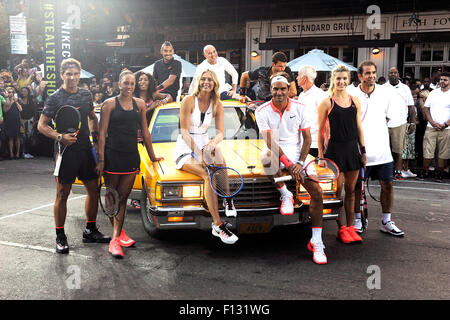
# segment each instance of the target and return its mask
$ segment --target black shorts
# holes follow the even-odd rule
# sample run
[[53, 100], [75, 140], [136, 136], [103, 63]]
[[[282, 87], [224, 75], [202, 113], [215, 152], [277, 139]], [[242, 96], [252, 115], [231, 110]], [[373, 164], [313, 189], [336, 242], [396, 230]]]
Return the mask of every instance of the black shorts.
[[104, 172], [111, 174], [132, 174], [138, 172], [140, 165], [140, 157], [138, 152], [123, 152], [115, 150], [109, 148], [105, 148], [105, 161]]
[[62, 161], [57, 182], [61, 184], [73, 184], [76, 178], [82, 181], [92, 180], [99, 178], [95, 171], [96, 165], [92, 153], [90, 149], [81, 150], [68, 147], [64, 152], [62, 157]]

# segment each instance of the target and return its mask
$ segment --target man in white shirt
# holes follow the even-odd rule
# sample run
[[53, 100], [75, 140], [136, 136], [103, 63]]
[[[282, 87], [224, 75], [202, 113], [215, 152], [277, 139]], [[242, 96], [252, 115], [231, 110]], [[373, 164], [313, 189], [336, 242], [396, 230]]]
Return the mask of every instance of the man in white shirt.
[[[237, 96], [237, 85], [239, 76], [236, 70], [230, 62], [223, 57], [219, 57], [215, 47], [211, 45], [206, 45], [203, 50], [204, 54], [205, 60], [197, 66], [194, 76], [189, 89], [189, 94], [192, 94], [194, 90], [197, 86], [196, 82], [199, 75], [201, 75], [204, 71], [208, 69], [214, 71], [219, 81], [219, 91], [221, 100], [232, 99]], [[231, 75], [232, 81], [232, 85], [226, 83], [225, 76], [225, 72]]]
[[419, 177], [423, 179], [429, 176], [428, 170], [435, 153], [436, 145], [438, 146], [438, 155], [437, 170], [435, 176], [436, 182], [442, 182], [443, 178], [443, 171], [446, 160], [450, 158], [450, 82], [450, 72], [443, 72], [440, 77], [439, 88], [432, 91], [428, 96], [424, 105], [424, 112], [428, 122], [423, 141], [423, 151], [424, 155], [423, 166], [423, 171]]
[[304, 90], [299, 94], [298, 100], [305, 105], [310, 109], [311, 121], [311, 126], [310, 130], [312, 141], [311, 140], [310, 154], [315, 157], [319, 156], [318, 155], [318, 114], [317, 110], [319, 105], [324, 99], [328, 97], [328, 93], [315, 86], [314, 82], [317, 76], [317, 73], [314, 67], [310, 66], [303, 66], [298, 70], [297, 84]]
[[394, 158], [394, 180], [403, 180], [401, 172], [403, 164], [402, 156], [405, 145], [407, 129], [409, 134], [413, 133], [415, 129], [415, 116], [414, 101], [409, 87], [399, 81], [399, 73], [397, 68], [393, 67], [389, 69], [388, 77], [389, 81], [383, 85], [387, 88], [392, 89], [390, 96], [395, 102], [391, 103], [392, 108], [391, 113], [391, 117], [388, 124], [391, 148]]
[[[323, 207], [322, 190], [318, 183], [304, 178], [302, 174], [304, 163], [308, 154], [311, 141], [310, 130], [310, 117], [308, 108], [300, 102], [288, 97], [290, 83], [287, 79], [288, 75], [282, 76], [277, 74], [272, 79], [270, 84], [272, 99], [258, 107], [255, 112], [256, 120], [260, 131], [265, 141], [266, 149], [261, 152], [261, 161], [268, 176], [280, 178], [282, 169], [287, 169], [292, 177], [304, 186], [311, 197], [309, 211], [312, 222], [312, 238], [308, 245], [308, 250], [313, 251], [313, 261], [318, 264], [327, 264], [327, 258], [324, 252], [324, 246], [322, 240], [322, 213]], [[280, 193], [282, 201], [280, 211], [281, 215], [292, 215], [294, 211], [294, 195], [289, 191], [284, 183], [274, 183]], [[303, 141], [299, 138], [302, 134]]]
[[[379, 231], [396, 236], [403, 236], [404, 232], [399, 229], [391, 219], [391, 212], [394, 198], [393, 189], [393, 160], [390, 147], [387, 123], [390, 117], [391, 105], [388, 89], [382, 86], [376, 84], [377, 74], [376, 65], [371, 61], [366, 60], [361, 63], [358, 68], [358, 76], [361, 82], [357, 89], [351, 90], [351, 94], [359, 98], [361, 105], [361, 123], [363, 128], [367, 160], [365, 173], [365, 177], [369, 177], [373, 173], [377, 174], [381, 188], [380, 197], [382, 212], [382, 219]], [[362, 232], [361, 215], [358, 204], [355, 210], [355, 228]], [[361, 185], [358, 183], [355, 194], [356, 199], [360, 199], [361, 189]]]

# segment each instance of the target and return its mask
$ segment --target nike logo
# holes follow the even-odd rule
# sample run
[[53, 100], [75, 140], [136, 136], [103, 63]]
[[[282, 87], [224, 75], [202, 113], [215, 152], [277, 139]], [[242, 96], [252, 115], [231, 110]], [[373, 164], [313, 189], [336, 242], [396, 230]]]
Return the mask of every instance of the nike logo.
[[212, 113], [210, 112], [209, 112], [205, 114], [207, 114], [208, 115]]
[[297, 117], [294, 115], [295, 116], [290, 116], [290, 119]]

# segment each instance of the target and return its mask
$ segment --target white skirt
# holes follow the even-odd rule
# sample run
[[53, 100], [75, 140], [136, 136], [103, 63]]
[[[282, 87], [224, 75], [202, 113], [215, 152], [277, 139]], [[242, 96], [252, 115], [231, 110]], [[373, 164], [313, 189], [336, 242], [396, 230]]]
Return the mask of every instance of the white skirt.
[[[174, 157], [176, 164], [176, 169], [181, 169], [188, 160], [192, 158], [191, 154], [193, 151], [191, 147], [189, 147], [183, 139], [181, 135], [178, 135], [174, 152]], [[201, 150], [209, 141], [208, 134], [203, 134], [201, 135], [190, 135], [193, 139], [196, 146]]]

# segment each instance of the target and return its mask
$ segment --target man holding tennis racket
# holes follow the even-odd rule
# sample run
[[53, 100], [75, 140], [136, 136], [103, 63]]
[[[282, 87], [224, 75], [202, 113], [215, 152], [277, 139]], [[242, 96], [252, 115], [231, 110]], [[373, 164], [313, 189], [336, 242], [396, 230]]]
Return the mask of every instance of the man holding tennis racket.
[[[98, 177], [95, 171], [96, 165], [91, 151], [89, 138], [90, 132], [98, 132], [98, 120], [94, 112], [92, 95], [89, 91], [78, 87], [81, 73], [81, 64], [76, 60], [71, 58], [63, 61], [61, 65], [60, 73], [63, 84], [61, 88], [47, 98], [38, 125], [38, 130], [46, 136], [56, 141], [59, 145], [59, 149], [55, 173], [56, 179], [56, 198], [54, 206], [54, 216], [56, 231], [56, 253], [69, 253], [69, 248], [64, 228], [67, 211], [67, 200], [76, 177], [82, 181], [85, 186], [87, 194], [85, 208], [86, 212], [87, 224], [82, 236], [83, 242], [108, 243], [111, 239], [105, 236], [97, 229], [96, 221], [98, 206]], [[58, 122], [74, 123], [71, 129], [66, 132], [57, 132], [50, 125], [53, 118], [58, 128]], [[63, 116], [62, 110], [72, 110]]]
[[[258, 127], [264, 138], [267, 148], [261, 154], [261, 158], [266, 174], [273, 178], [282, 176], [282, 170], [286, 169], [295, 180], [303, 185], [311, 197], [309, 212], [312, 219], [312, 238], [308, 245], [308, 249], [313, 252], [313, 261], [318, 264], [327, 264], [327, 258], [324, 251], [325, 246], [322, 241], [322, 211], [323, 207], [322, 190], [318, 183], [303, 176], [304, 163], [309, 152], [311, 141], [310, 127], [312, 119], [307, 107], [299, 101], [288, 98], [289, 82], [285, 74], [279, 73], [273, 76], [271, 80], [271, 88], [272, 100], [265, 103], [257, 108], [255, 114]], [[284, 183], [274, 183], [281, 196], [280, 214], [285, 215], [290, 215], [294, 213], [294, 197]]]
[[[380, 226], [380, 231], [384, 233], [399, 237], [403, 236], [404, 232], [398, 228], [391, 219], [391, 212], [394, 198], [393, 187], [393, 173], [394, 165], [390, 145], [389, 134], [387, 124], [390, 118], [393, 108], [389, 105], [395, 101], [390, 99], [392, 96], [388, 88], [376, 84], [377, 74], [377, 69], [374, 62], [368, 60], [361, 62], [358, 68], [358, 76], [362, 83], [356, 88], [352, 90], [348, 93], [359, 98], [361, 105], [361, 124], [363, 129], [366, 151], [366, 160], [367, 158], [365, 177], [370, 177], [373, 173], [378, 177], [381, 188], [380, 196], [380, 200], [382, 211], [382, 220]], [[361, 233], [363, 230], [361, 220], [361, 212], [355, 212], [355, 227]], [[356, 199], [361, 193], [361, 185], [358, 181], [356, 188]], [[359, 211], [359, 206], [355, 206], [357, 211]]]

